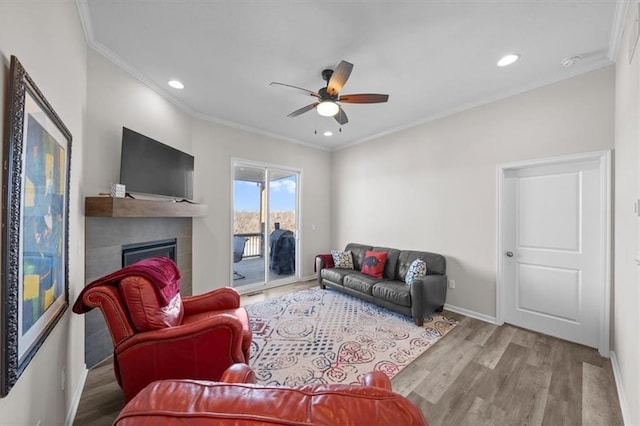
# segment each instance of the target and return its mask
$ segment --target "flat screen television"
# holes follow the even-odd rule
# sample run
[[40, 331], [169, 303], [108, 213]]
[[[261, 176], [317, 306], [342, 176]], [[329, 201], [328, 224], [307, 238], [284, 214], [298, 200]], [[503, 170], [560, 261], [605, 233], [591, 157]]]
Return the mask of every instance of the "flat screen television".
[[120, 183], [125, 185], [125, 189], [127, 193], [151, 195], [189, 200], [193, 200], [193, 184], [194, 160], [193, 156], [124, 127], [123, 126], [121, 156]]

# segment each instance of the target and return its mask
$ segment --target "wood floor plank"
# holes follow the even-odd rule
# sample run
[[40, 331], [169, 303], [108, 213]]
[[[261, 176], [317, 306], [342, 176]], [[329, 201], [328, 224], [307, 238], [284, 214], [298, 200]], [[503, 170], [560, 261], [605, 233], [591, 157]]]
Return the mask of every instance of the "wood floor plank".
[[552, 357], [551, 359], [552, 379], [550, 383], [549, 394], [558, 399], [567, 402], [566, 410], [569, 417], [578, 419], [582, 419], [582, 362], [578, 356], [581, 351], [580, 345], [573, 344], [556, 338], [552, 346]]
[[516, 332], [511, 341], [512, 343], [520, 345], [530, 349], [534, 347], [538, 336], [534, 332], [520, 328], [516, 328]]
[[437, 342], [429, 351], [434, 348], [433, 359], [437, 356], [439, 351], [443, 356], [439, 357], [437, 363], [438, 369], [430, 374], [422, 383], [428, 382], [428, 385], [422, 385], [414, 391], [428, 401], [436, 404], [442, 396], [480, 350], [480, 346], [466, 340], [458, 340], [456, 347], [438, 347]]
[[[516, 403], [520, 395], [516, 393], [517, 386], [525, 372], [524, 366], [528, 355], [526, 348], [515, 344], [509, 344], [506, 348], [500, 360], [493, 370], [492, 375], [493, 379], [491, 388], [493, 390], [486, 399], [502, 409], [514, 409], [512, 404]], [[524, 377], [525, 381], [528, 378]]]
[[512, 326], [505, 324], [493, 333], [484, 346], [486, 349], [479, 353], [477, 358], [474, 361], [488, 368], [495, 368], [514, 335], [515, 335], [516, 329]]
[[405, 397], [411, 393], [430, 373], [430, 371], [425, 369], [422, 364], [414, 361], [398, 373], [392, 380], [392, 384], [394, 391]]
[[[580, 420], [568, 417], [568, 403], [564, 400], [549, 398], [545, 407], [545, 411], [543, 419], [543, 426], [575, 425], [582, 424]], [[587, 426], [591, 425], [583, 425]]]
[[497, 325], [477, 320], [473, 324], [472, 331], [466, 339], [481, 346], [484, 346], [488, 340], [496, 331], [499, 327]]
[[511, 398], [508, 407], [509, 415], [506, 420], [505, 424], [514, 424], [541, 425], [544, 417], [544, 410], [547, 402], [549, 383], [551, 378], [551, 374], [550, 370], [546, 370], [535, 367], [525, 363], [522, 367], [522, 373], [518, 382], [513, 391], [513, 398]]
[[[482, 383], [485, 377], [491, 373], [491, 370], [474, 362], [469, 362], [457, 377], [455, 381], [450, 385], [437, 403], [433, 405], [429, 411], [424, 411], [425, 415], [431, 426], [446, 425], [452, 425], [456, 426], [461, 423], [478, 395], [475, 390], [479, 388], [478, 383]], [[432, 383], [427, 379], [421, 383], [420, 387], [413, 391], [416, 394], [425, 393]]]
[[593, 365], [588, 363], [583, 363], [582, 415], [582, 424], [589, 425], [622, 425], [622, 420], [619, 416], [618, 410], [608, 402], [612, 395], [616, 395], [615, 388], [615, 384], [611, 383], [610, 376], [605, 369]]
[[550, 368], [551, 363], [552, 347], [552, 339], [548, 336], [542, 335], [536, 332], [536, 340], [533, 347], [531, 349], [528, 359], [528, 364], [538, 367], [543, 367]]
[[109, 358], [96, 366], [89, 371], [82, 396], [77, 410], [77, 414], [73, 424], [78, 425], [86, 425], [88, 424], [97, 426], [110, 425], [124, 405], [124, 398], [120, 388], [115, 380], [112, 364], [112, 359]]
[[476, 397], [472, 405], [461, 422], [461, 426], [493, 426], [497, 425], [508, 424], [506, 420], [507, 414], [504, 410], [496, 406], [489, 402], [483, 400], [482, 398]]

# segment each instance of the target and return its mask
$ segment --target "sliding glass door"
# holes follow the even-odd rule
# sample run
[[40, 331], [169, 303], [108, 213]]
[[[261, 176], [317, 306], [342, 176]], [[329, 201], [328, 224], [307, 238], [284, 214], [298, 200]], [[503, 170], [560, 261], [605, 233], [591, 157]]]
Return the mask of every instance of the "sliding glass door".
[[298, 215], [300, 171], [252, 162], [238, 160], [233, 162], [233, 218], [231, 242], [232, 259], [231, 264], [231, 271], [233, 286], [243, 293], [257, 290], [261, 288], [295, 282], [298, 278], [299, 213]]

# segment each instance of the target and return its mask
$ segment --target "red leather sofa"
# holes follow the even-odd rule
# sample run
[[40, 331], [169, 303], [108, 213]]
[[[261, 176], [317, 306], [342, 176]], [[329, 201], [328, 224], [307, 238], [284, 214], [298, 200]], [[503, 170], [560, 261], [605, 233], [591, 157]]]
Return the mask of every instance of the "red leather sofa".
[[380, 372], [372, 372], [365, 375], [362, 385], [320, 384], [295, 387], [283, 387], [256, 385], [254, 373], [246, 364], [236, 364], [227, 369], [219, 382], [191, 380], [167, 380], [157, 381], [149, 385], [128, 402], [114, 422], [114, 426], [169, 425], [187, 425], [191, 426], [220, 425], [254, 426], [259, 425], [337, 425], [342, 426], [361, 425], [426, 426], [427, 422], [419, 409], [407, 399], [391, 391], [391, 383], [387, 376]]

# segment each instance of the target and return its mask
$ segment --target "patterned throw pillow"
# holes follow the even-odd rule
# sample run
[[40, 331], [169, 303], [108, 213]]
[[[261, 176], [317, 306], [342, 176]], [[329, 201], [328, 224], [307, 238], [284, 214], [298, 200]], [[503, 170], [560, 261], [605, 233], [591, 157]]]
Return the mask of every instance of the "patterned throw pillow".
[[333, 258], [335, 268], [348, 269], [354, 269], [353, 260], [351, 251], [340, 252], [336, 250], [331, 250], [331, 254]]
[[384, 267], [388, 256], [387, 252], [366, 251], [361, 270], [362, 273], [368, 275], [378, 278], [382, 278]]
[[415, 259], [410, 266], [407, 272], [405, 277], [405, 281], [407, 285], [411, 285], [415, 279], [421, 277], [426, 276], [427, 271], [427, 267], [426, 262], [420, 259]]

